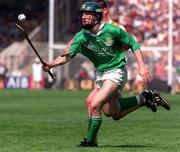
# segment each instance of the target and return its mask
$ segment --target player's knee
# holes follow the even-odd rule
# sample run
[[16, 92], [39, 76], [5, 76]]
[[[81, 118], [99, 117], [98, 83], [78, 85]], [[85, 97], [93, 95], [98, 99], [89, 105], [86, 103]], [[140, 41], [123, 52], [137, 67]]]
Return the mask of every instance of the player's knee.
[[92, 113], [96, 113], [100, 111], [101, 109], [101, 105], [99, 103], [95, 102], [92, 101], [90, 104], [90, 106]]
[[89, 97], [87, 97], [86, 100], [86, 106], [89, 107], [91, 103], [92, 99]]

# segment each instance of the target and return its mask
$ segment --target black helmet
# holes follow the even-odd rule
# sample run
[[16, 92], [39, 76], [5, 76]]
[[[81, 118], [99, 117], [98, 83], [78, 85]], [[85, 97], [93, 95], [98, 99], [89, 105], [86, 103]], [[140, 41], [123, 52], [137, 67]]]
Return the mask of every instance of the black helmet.
[[[97, 2], [89, 1], [84, 3], [83, 3], [80, 9], [81, 14], [83, 14], [83, 12], [93, 12], [95, 15], [97, 19], [97, 23], [87, 24], [89, 25], [83, 25], [82, 23], [82, 27], [85, 29], [89, 29], [94, 27], [94, 26], [102, 21], [102, 11], [101, 7]], [[82, 15], [81, 17], [81, 24], [82, 22]]]

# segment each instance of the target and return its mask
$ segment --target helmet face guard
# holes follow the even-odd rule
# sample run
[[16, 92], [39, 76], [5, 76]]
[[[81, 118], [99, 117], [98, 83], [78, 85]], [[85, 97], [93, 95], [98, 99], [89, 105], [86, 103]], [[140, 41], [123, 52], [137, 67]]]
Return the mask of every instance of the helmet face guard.
[[[93, 1], [89, 2], [85, 2], [82, 6], [80, 10], [81, 14], [80, 19], [82, 28], [86, 30], [93, 28], [93, 27], [102, 21], [102, 10], [99, 4], [95, 2], [91, 2]], [[85, 16], [87, 17], [84, 17]]]
[[96, 15], [94, 12], [82, 12], [81, 15], [81, 27], [86, 30], [93, 28], [95, 25], [99, 23]]

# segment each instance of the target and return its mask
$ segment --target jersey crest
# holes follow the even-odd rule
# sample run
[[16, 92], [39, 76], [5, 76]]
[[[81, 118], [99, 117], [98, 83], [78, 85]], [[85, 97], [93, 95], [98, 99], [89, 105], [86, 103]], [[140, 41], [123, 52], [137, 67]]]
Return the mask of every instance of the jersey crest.
[[94, 50], [94, 48], [98, 47], [94, 44], [92, 43], [94, 42], [89, 41], [91, 42], [89, 42], [87, 47], [92, 50]]
[[113, 39], [110, 37], [106, 37], [106, 41], [105, 42], [106, 46], [112, 46], [113, 42]]

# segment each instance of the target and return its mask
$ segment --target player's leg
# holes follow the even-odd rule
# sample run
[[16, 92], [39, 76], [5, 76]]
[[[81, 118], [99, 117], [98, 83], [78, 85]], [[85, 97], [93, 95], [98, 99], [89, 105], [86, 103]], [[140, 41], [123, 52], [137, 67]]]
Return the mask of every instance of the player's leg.
[[102, 108], [106, 102], [107, 101], [109, 100], [109, 96], [110, 98], [112, 93], [113, 94], [118, 88], [118, 84], [117, 84], [110, 80], [106, 80], [103, 82], [103, 86], [101, 87], [93, 98], [91, 104], [90, 102], [91, 116], [89, 123], [89, 129], [87, 133], [86, 140], [83, 142], [81, 142], [81, 146], [92, 146], [92, 144], [95, 139], [99, 129], [101, 125], [102, 120], [101, 113]]
[[115, 105], [116, 100], [120, 98], [121, 97], [121, 93], [120, 95], [119, 91], [116, 91], [116, 92], [112, 94], [109, 100], [104, 104], [103, 108], [103, 112], [106, 117], [111, 117], [118, 112], [116, 109], [116, 103]]
[[[111, 105], [108, 103], [114, 102], [119, 98], [120, 98], [121, 95], [120, 95], [119, 91], [116, 91], [115, 93], [111, 95], [109, 102], [108, 100], [107, 102], [103, 107], [103, 111], [104, 115], [108, 117], [112, 116], [115, 112], [114, 113], [114, 109], [113, 105]], [[95, 87], [90, 93], [86, 99], [86, 105], [87, 113], [89, 118], [91, 117], [90, 106], [91, 103], [93, 98], [96, 94], [97, 93], [99, 88]]]
[[[111, 117], [115, 120], [118, 120], [122, 118], [131, 112], [132, 112], [136, 110], [140, 107], [145, 106], [148, 108], [149, 108], [154, 112], [156, 112], [157, 108], [156, 107], [155, 98], [153, 97], [153, 93], [151, 91], [145, 90], [139, 95], [126, 98], [117, 98], [118, 96], [116, 92], [115, 97], [116, 98], [110, 98], [113, 99], [109, 101], [104, 105], [103, 110], [106, 116], [113, 116]], [[122, 110], [118, 109], [123, 105], [120, 104], [128, 104], [125, 106], [129, 107], [127, 106], [131, 107], [126, 109], [127, 110]], [[133, 105], [135, 106], [132, 106]]]
[[[91, 112], [90, 105], [94, 96], [95, 96], [98, 91], [98, 89], [96, 86], [89, 94], [87, 98], [86, 99], [86, 108], [88, 116], [88, 122], [89, 120], [88, 125], [88, 130], [89, 130], [91, 123], [91, 118], [90, 120], [91, 116]], [[98, 143], [97, 138], [96, 136], [96, 139], [92, 142], [92, 146], [97, 146], [97, 141]], [[82, 140], [82, 142], [83, 144], [85, 140], [86, 143], [86, 137], [83, 142]]]
[[[138, 101], [134, 95], [134, 97], [124, 98], [126, 99], [121, 98], [120, 89], [121, 91], [124, 87], [127, 81], [127, 73], [126, 68], [121, 68], [123, 69], [116, 69], [111, 71], [111, 73], [108, 73], [104, 74], [102, 79], [108, 79], [112, 80], [112, 81], [117, 83], [119, 86], [118, 90], [113, 94], [112, 95], [110, 99], [106, 103], [103, 108], [103, 111], [106, 116], [112, 116], [113, 119], [119, 119], [123, 117], [130, 112], [131, 112], [137, 109], [141, 104], [141, 103], [138, 98]], [[125, 109], [120, 111], [119, 110], [120, 103], [118, 103], [122, 101], [118, 101], [121, 99], [127, 101], [122, 103], [125, 104], [127, 104]], [[126, 105], [122, 105], [124, 106]]]
[[[127, 78], [127, 73], [126, 68], [121, 68], [123, 69], [119, 69], [111, 70], [111, 72], [107, 72], [103, 74], [104, 75], [97, 77], [102, 80], [103, 80], [107, 79], [112, 81], [116, 83], [120, 87], [118, 87], [117, 91], [110, 95], [109, 99], [103, 107], [103, 111], [105, 115], [109, 117], [111, 116], [111, 117], [115, 115], [116, 115], [116, 118], [118, 114], [118, 119], [120, 119], [120, 117], [122, 117], [128, 113], [129, 113], [128, 109], [123, 113], [118, 111], [117, 109], [117, 105], [116, 104], [117, 101], [121, 96], [119, 89], [120, 91], [124, 86], [126, 84]], [[130, 111], [132, 111], [132, 107], [131, 106]]]
[[116, 112], [112, 117], [113, 120], [120, 120], [121, 119], [128, 114], [136, 110], [141, 106], [138, 105], [136, 106], [135, 106], [126, 110], [122, 112]]
[[[157, 111], [156, 104], [157, 104], [156, 101], [154, 94], [153, 94], [154, 92], [150, 90], [145, 90], [139, 95], [138, 95], [135, 97], [131, 96], [133, 97], [124, 98], [120, 98], [116, 103], [118, 111], [121, 112], [121, 111], [124, 112], [123, 107], [122, 109], [122, 104], [124, 104], [124, 106], [129, 106], [127, 105], [126, 105], [125, 101], [128, 102], [130, 98], [132, 101], [134, 97], [134, 102], [136, 99], [137, 105], [137, 107], [132, 107], [132, 109], [128, 109], [128, 111], [125, 111], [124, 115], [125, 114], [126, 114], [133, 111], [139, 107], [143, 106], [147, 106], [146, 107], [151, 109], [154, 113], [155, 112]], [[116, 119], [117, 119], [117, 117], [113, 117]]]
[[141, 106], [137, 104], [137, 105], [124, 111], [120, 112], [117, 110], [117, 104], [116, 106], [117, 97], [116, 100], [112, 100], [105, 104], [103, 108], [103, 111], [106, 116], [112, 117], [113, 120], [118, 120], [122, 118], [131, 112], [135, 111], [136, 110], [140, 107], [141, 107]]
[[[116, 109], [116, 105], [111, 103], [112, 102], [114, 102], [115, 103], [118, 98], [120, 98], [121, 95], [120, 94], [118, 90], [115, 94], [114, 92], [114, 96], [113, 94], [111, 98], [103, 107], [103, 111], [104, 115], [108, 117], [112, 117], [114, 120], [118, 120], [125, 116], [127, 114], [137, 109], [140, 106], [136, 106], [127, 110], [122, 112], [118, 112]], [[89, 118], [91, 117], [90, 106], [91, 102], [93, 98], [96, 94], [98, 92], [98, 88], [94, 88], [90, 93], [87, 98], [86, 101], [86, 107], [88, 115], [88, 119]]]
[[91, 102], [93, 98], [96, 94], [98, 92], [98, 88], [96, 86], [89, 94], [87, 98], [86, 99], [86, 108], [88, 116], [89, 119], [91, 117], [90, 106]]
[[[111, 116], [114, 120], [118, 120], [122, 118], [129, 113], [137, 109], [141, 106], [142, 103], [138, 101], [137, 96], [131, 96], [133, 97], [123, 98], [117, 98], [119, 99], [112, 100], [108, 102], [104, 105], [103, 110], [106, 116]], [[121, 107], [121, 111], [120, 109]]]
[[[94, 96], [95, 96], [98, 91], [98, 89], [96, 86], [89, 94], [86, 99], [86, 107], [88, 118], [88, 132], [91, 124], [91, 118], [90, 120], [91, 116], [91, 112], [90, 105]], [[86, 142], [87, 144], [87, 140], [85, 137], [83, 142], [82, 140], [79, 146], [85, 146]], [[91, 144], [91, 146], [97, 146], [97, 137]]]

